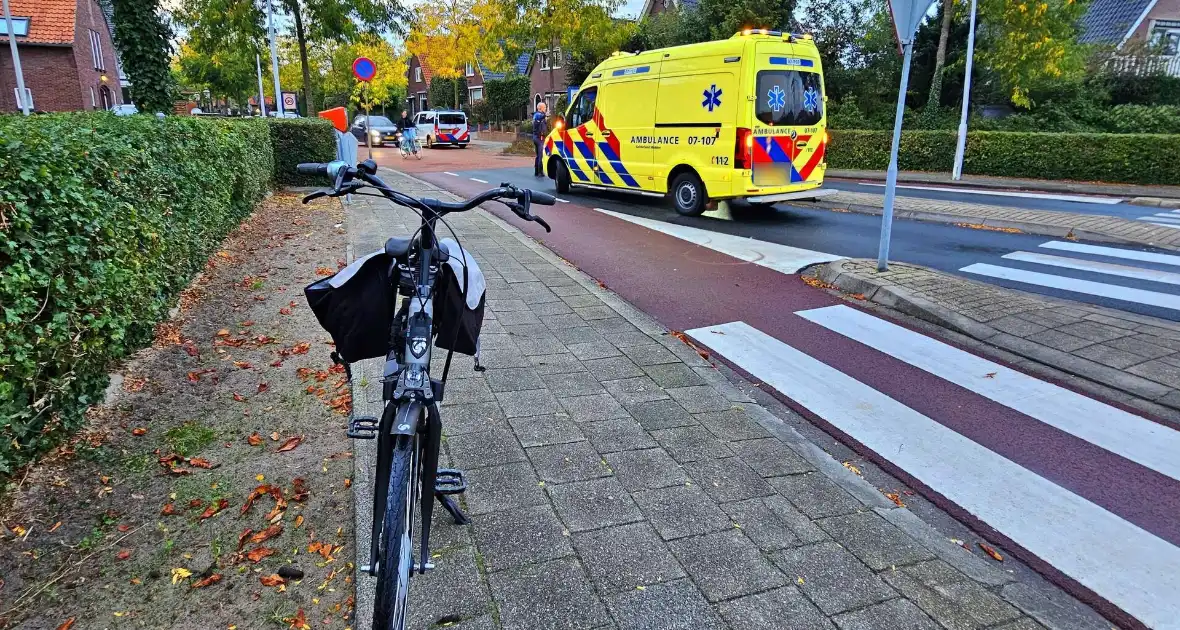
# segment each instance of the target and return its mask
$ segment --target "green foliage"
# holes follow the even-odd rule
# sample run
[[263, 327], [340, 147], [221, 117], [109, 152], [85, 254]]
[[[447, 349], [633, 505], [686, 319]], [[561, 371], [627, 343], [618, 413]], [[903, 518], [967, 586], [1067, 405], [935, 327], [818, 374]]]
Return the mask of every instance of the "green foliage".
[[[1173, 157], [1180, 154], [1180, 136], [1136, 134], [1084, 134], [1062, 133], [974, 132], [969, 134], [964, 159], [964, 174], [1052, 179], [1174, 185], [1180, 182], [1180, 162]], [[832, 131], [827, 157], [830, 168], [884, 170], [888, 165], [891, 131]], [[954, 131], [912, 131], [902, 133], [899, 167], [904, 170], [949, 172], [953, 164], [956, 136]]]
[[208, 88], [214, 96], [231, 96], [239, 103], [245, 103], [247, 96], [254, 95], [258, 87], [256, 72], [256, 55], [263, 54], [262, 46], [265, 39], [262, 10], [253, 3], [234, 0], [186, 0], [174, 14], [178, 24], [184, 28], [186, 37], [180, 48], [177, 64], [182, 82], [189, 88]]
[[1112, 104], [1165, 105], [1180, 106], [1180, 77], [1161, 75], [1136, 76], [1132, 75], [1116, 75], [1108, 79], [1110, 97]]
[[530, 77], [518, 75], [510, 75], [501, 80], [489, 80], [484, 83], [484, 96], [489, 108], [489, 114], [492, 120], [497, 121], [520, 119], [526, 117], [530, 99]]
[[[435, 76], [431, 81], [428, 90], [428, 103], [431, 108], [449, 108], [460, 109], [466, 107], [468, 100], [468, 94], [466, 78], [461, 76], [456, 79], [444, 78]], [[458, 104], [455, 103], [458, 98]]]
[[171, 451], [186, 457], [194, 455], [210, 444], [217, 436], [216, 431], [212, 428], [195, 421], [188, 421], [180, 425], [170, 428], [165, 434], [165, 438]]
[[322, 183], [317, 177], [296, 174], [296, 165], [305, 162], [328, 162], [336, 159], [336, 140], [334, 128], [327, 120], [316, 118], [300, 118], [298, 119], [268, 119], [270, 142], [274, 152], [274, 179], [276, 183], [284, 185], [310, 185]]
[[996, 75], [1014, 104], [1027, 108], [1034, 102], [1029, 94], [1040, 81], [1081, 76], [1085, 70], [1085, 49], [1077, 40], [1079, 21], [1086, 12], [1089, 2], [1084, 0], [982, 0], [979, 5], [979, 17], [982, 25], [978, 50], [979, 62]]
[[170, 67], [172, 33], [159, 12], [156, 0], [112, 0], [115, 44], [119, 51], [122, 65], [131, 83], [130, 89], [132, 100], [137, 104], [139, 111], [149, 113], [161, 112], [170, 113], [173, 105], [173, 78]]
[[86, 407], [101, 400], [112, 363], [146, 344], [176, 297], [230, 232], [247, 216], [266, 191], [275, 165], [265, 122], [142, 116], [120, 117], [99, 113], [0, 117], [0, 233], [0, 418], [0, 475], [8, 475], [81, 424]]

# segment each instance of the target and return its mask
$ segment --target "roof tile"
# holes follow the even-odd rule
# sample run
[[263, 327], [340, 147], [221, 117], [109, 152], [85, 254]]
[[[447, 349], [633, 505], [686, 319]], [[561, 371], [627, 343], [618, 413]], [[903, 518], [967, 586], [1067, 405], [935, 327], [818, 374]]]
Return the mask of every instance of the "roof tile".
[[1094, 0], [1081, 20], [1082, 34], [1078, 39], [1082, 43], [1098, 43], [1119, 44], [1127, 34], [1131, 27], [1153, 0]]

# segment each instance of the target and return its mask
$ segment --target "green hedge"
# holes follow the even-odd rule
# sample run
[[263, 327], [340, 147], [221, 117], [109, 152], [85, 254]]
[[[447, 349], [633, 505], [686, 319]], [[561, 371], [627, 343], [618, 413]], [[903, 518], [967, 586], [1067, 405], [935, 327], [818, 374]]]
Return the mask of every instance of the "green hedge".
[[265, 122], [147, 116], [117, 117], [104, 113], [0, 117], [0, 290], [0, 478], [8, 474], [81, 424], [86, 407], [100, 400], [114, 361], [149, 343], [154, 327], [229, 232], [248, 216], [267, 191], [275, 170], [270, 135]]
[[315, 177], [298, 175], [295, 170], [297, 164], [304, 162], [328, 162], [334, 160], [337, 154], [335, 133], [331, 124], [326, 120], [318, 118], [302, 118], [298, 119], [269, 119], [271, 143], [274, 151], [275, 182], [281, 185], [311, 185], [324, 183]]
[[[989, 132], [969, 132], [964, 159], [964, 173], [969, 174], [1043, 179], [1179, 185], [1180, 176], [1180, 135]], [[829, 167], [837, 169], [883, 170], [887, 168], [892, 133], [888, 131], [832, 130], [827, 156]], [[901, 170], [948, 172], [952, 169], [955, 151], [956, 133], [952, 131], [908, 131], [902, 133], [899, 166]]]

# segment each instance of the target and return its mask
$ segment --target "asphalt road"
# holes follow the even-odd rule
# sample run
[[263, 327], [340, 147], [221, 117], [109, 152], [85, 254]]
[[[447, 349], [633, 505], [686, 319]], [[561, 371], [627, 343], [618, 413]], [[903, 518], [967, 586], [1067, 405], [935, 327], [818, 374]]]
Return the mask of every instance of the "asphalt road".
[[[950, 225], [900, 219], [893, 224], [890, 260], [918, 264], [1007, 287], [1180, 321], [1180, 297], [1175, 305], [1169, 304], [1174, 291], [1180, 295], [1180, 285], [1162, 284], [1155, 278], [1160, 273], [1180, 283], [1180, 277], [1169, 277], [1175, 266], [1145, 261], [1121, 262], [1133, 277], [1095, 273], [1093, 267], [1112, 264], [1109, 257], [1070, 252], [1069, 257], [1084, 269], [1051, 268], [1053, 287], [963, 272], [963, 268], [977, 263], [1043, 275], [1046, 271], [1044, 265], [1002, 257], [1018, 252], [1044, 253], [1043, 244], [1054, 240], [1047, 237], [960, 228]], [[780, 204], [772, 208], [735, 206], [728, 217], [713, 212], [694, 218], [680, 216], [659, 199], [575, 188], [562, 197], [576, 204], [663, 222], [765, 241], [843, 257], [877, 258], [881, 218], [875, 216], [837, 212]], [[555, 193], [552, 180], [534, 178], [529, 167], [422, 172], [417, 175], [453, 189], [461, 183], [464, 195], [505, 181]], [[986, 196], [989, 201], [1006, 205], [1051, 203], [1047, 200], [1018, 197]], [[1055, 209], [1087, 207], [1094, 204], [1057, 201]], [[1137, 290], [1165, 296], [1146, 300]], [[1119, 250], [1154, 251], [1149, 248], [1120, 247]], [[1127, 204], [1094, 206], [1103, 209], [1117, 208]], [[540, 210], [543, 214], [562, 211], [558, 208]], [[983, 196], [961, 193], [970, 200]]]

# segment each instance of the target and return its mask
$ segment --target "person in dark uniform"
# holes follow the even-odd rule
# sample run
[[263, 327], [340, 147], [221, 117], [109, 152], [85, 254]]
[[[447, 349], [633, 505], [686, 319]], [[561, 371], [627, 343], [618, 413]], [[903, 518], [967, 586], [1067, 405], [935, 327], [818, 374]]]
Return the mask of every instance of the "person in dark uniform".
[[545, 102], [539, 102], [532, 119], [532, 138], [535, 150], [535, 176], [539, 177], [543, 176], [542, 166], [543, 144], [545, 138], [549, 132], [546, 113], [547, 108]]

